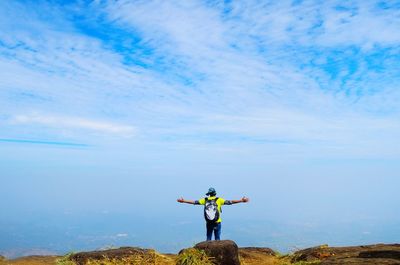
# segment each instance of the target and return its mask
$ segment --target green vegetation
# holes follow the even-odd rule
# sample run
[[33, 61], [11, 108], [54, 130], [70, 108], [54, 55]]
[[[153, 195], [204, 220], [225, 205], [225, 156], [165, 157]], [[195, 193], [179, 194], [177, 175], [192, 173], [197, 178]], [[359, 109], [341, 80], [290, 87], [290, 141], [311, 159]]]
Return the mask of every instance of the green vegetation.
[[207, 256], [207, 255], [203, 250], [199, 250], [194, 248], [190, 248], [183, 251], [183, 252], [179, 254], [176, 261], [176, 265], [212, 265], [214, 264], [211, 257]]
[[281, 265], [318, 265], [322, 262], [320, 260], [314, 261], [300, 261], [293, 263], [288, 260], [281, 260], [276, 264]]
[[321, 262], [321, 260], [306, 261], [302, 261], [292, 262], [292, 260], [294, 256], [293, 254], [282, 254], [278, 252], [274, 252], [276, 253], [275, 258], [277, 259], [275, 264], [278, 265], [319, 265]]
[[318, 265], [322, 262], [318, 260], [319, 261], [301, 261], [293, 263], [290, 264], [292, 265]]

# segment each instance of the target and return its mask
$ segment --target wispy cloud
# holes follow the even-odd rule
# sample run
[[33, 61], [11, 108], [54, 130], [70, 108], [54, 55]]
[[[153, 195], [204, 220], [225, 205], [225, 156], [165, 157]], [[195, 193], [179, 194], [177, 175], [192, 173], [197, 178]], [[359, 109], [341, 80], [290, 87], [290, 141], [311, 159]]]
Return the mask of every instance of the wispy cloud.
[[[129, 137], [140, 131], [141, 139], [152, 142], [175, 141], [198, 143], [255, 142], [259, 145], [275, 143], [306, 143], [303, 148], [307, 149], [307, 143], [317, 142], [322, 146], [349, 146], [353, 143], [378, 143], [376, 127], [385, 135], [392, 135], [398, 132], [397, 120], [400, 112], [397, 102], [400, 98], [398, 45], [400, 41], [397, 29], [400, 25], [397, 6], [387, 6], [371, 1], [354, 1], [350, 3], [309, 1], [305, 2], [281, 1], [277, 2], [241, 1], [223, 2], [107, 1], [88, 4], [78, 3], [60, 6], [43, 3], [33, 9], [27, 4], [3, 4], [4, 18], [17, 10], [29, 19], [30, 23], [15, 22], [16, 28], [5, 22], [2, 27], [0, 53], [1, 82], [0, 101], [5, 116], [13, 117], [14, 125], [44, 125], [30, 129], [51, 135], [51, 128], [92, 131], [103, 134]], [[386, 137], [384, 146], [389, 146], [393, 138]], [[49, 16], [46, 20], [41, 14], [45, 9]]]
[[[393, 90], [391, 80], [399, 78], [394, 66], [398, 64], [398, 57], [394, 56], [398, 41], [396, 27], [386, 25], [400, 25], [396, 16], [397, 10], [383, 8], [364, 1], [357, 1], [350, 5], [344, 5], [338, 2], [298, 2], [286, 1], [263, 3], [257, 1], [205, 4], [190, 2], [183, 4], [155, 1], [139, 2], [119, 1], [117, 5], [110, 3], [107, 7], [107, 14], [112, 22], [130, 32], [139, 32], [141, 40], [152, 49], [155, 58], [162, 56], [161, 63], [167, 64], [171, 75], [179, 75], [191, 80], [192, 86], [187, 90], [199, 90], [209, 103], [230, 102], [223, 107], [243, 108], [237, 98], [255, 104], [259, 98], [260, 106], [278, 101], [285, 103], [307, 105], [311, 107], [325, 98], [330, 98], [339, 103], [352, 104], [362, 98], [372, 98], [377, 94], [389, 94], [398, 99], [399, 93]], [[398, 113], [398, 108], [393, 104], [376, 101], [374, 105], [358, 104], [356, 107], [390, 110]], [[383, 62], [390, 66], [383, 73], [373, 61], [376, 56], [382, 59], [379, 64]], [[359, 30], [369, 28], [361, 24], [373, 26], [373, 30], [364, 33]], [[383, 48], [387, 49], [384, 57], [377, 55]], [[386, 34], [392, 39], [382, 38], [379, 32]], [[323, 96], [320, 91], [328, 91]], [[349, 16], [347, 20], [342, 16]]]
[[54, 116], [35, 114], [31, 115], [17, 115], [10, 121], [17, 124], [32, 124], [45, 125], [50, 127], [54, 127], [64, 129], [82, 129], [100, 133], [110, 134], [119, 136], [128, 137], [132, 137], [135, 133], [136, 129], [132, 126], [121, 125], [113, 123], [90, 120], [76, 117]]

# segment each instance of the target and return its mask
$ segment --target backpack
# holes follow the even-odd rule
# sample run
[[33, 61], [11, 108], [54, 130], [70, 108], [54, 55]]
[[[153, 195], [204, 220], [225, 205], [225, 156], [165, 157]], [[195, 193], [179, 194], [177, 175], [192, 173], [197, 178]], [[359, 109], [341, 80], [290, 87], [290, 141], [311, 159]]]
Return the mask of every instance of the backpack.
[[216, 202], [218, 200], [218, 196], [217, 198], [211, 200], [207, 198], [205, 198], [204, 215], [205, 219], [207, 222], [208, 223], [216, 223], [219, 218], [220, 214], [218, 210], [218, 206]]

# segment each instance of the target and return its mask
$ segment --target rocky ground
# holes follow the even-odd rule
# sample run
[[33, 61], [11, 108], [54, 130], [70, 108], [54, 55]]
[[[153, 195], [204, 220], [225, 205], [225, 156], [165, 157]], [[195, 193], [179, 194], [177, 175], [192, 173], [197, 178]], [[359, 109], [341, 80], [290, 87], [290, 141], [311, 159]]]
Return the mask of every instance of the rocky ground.
[[[371, 264], [386, 265], [400, 265], [400, 244], [382, 244], [363, 246], [341, 247], [330, 247], [326, 245], [301, 250], [289, 255], [280, 255], [268, 248], [258, 248], [252, 247], [238, 248], [234, 241], [225, 240], [218, 242], [201, 242], [194, 247], [195, 250], [201, 250], [209, 256], [213, 256], [213, 264], [228, 265], [288, 265], [292, 264], [297, 265], [367, 265]], [[62, 258], [58, 256], [36, 256], [24, 257], [12, 260], [7, 260], [0, 257], [0, 264], [19, 265], [48, 265], [52, 264], [65, 265], [78, 265], [89, 264], [94, 265], [144, 264], [175, 265], [178, 257], [184, 255], [185, 249], [178, 254], [162, 254], [150, 249], [143, 249], [139, 248], [125, 247], [126, 248], [113, 249], [102, 251], [82, 252]], [[204, 264], [208, 264], [205, 260]]]
[[360, 246], [346, 247], [330, 247], [326, 245], [302, 250], [295, 253], [292, 258], [292, 262], [309, 261], [321, 261], [320, 265], [334, 265], [338, 264], [365, 265], [375, 264], [384, 265], [391, 265], [400, 264], [400, 244], [379, 244], [375, 245]]

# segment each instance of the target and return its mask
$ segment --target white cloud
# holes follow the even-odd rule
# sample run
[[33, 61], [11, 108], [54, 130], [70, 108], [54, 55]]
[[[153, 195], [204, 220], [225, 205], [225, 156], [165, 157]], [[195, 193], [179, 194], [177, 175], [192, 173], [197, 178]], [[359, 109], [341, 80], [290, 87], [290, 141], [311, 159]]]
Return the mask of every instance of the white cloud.
[[[10, 34], [12, 28], [6, 28], [0, 36], [6, 43], [0, 49], [3, 55], [0, 59], [0, 84], [2, 88], [0, 100], [6, 114], [16, 117], [19, 123], [90, 130], [112, 135], [133, 135], [137, 129], [146, 140], [155, 142], [173, 135], [178, 140], [197, 143], [220, 134], [232, 134], [238, 137], [288, 141], [322, 141], [327, 146], [366, 142], [378, 143], [373, 125], [382, 124], [374, 118], [384, 110], [390, 114], [381, 121], [386, 131], [397, 132], [399, 128], [386, 126], [394, 122], [399, 111], [396, 99], [400, 97], [395, 80], [399, 79], [392, 61], [384, 57], [385, 73], [372, 70], [363, 59], [365, 48], [357, 59], [358, 67], [351, 75], [345, 58], [352, 56], [351, 52], [344, 53], [332, 63], [338, 70], [337, 78], [330, 78], [329, 71], [322, 69], [329, 61], [327, 54], [335, 49], [353, 45], [362, 48], [365, 43], [377, 44], [389, 47], [398, 42], [394, 28], [398, 23], [395, 11], [381, 11], [374, 14], [372, 5], [355, 2], [357, 12], [352, 16], [350, 11], [335, 8], [339, 3], [330, 1], [323, 4], [310, 1], [295, 5], [288, 1], [262, 3], [258, 1], [234, 2], [230, 4], [207, 4], [198, 2], [130, 1], [111, 1], [105, 4], [93, 4], [91, 11], [106, 18], [102, 23], [122, 31], [127, 43], [134, 37], [140, 40], [129, 47], [129, 51], [121, 51], [106, 40], [80, 32], [67, 20], [63, 21], [63, 30], [57, 31], [39, 16], [31, 16], [37, 35], [29, 34], [29, 30], [20, 25], [16, 34]], [[59, 113], [59, 116], [30, 114], [21, 116], [15, 113], [31, 113], [32, 109], [45, 113]], [[101, 120], [135, 124], [135, 127], [109, 122], [97, 121], [98, 116]], [[362, 24], [372, 25], [373, 30], [369, 33]], [[148, 65], [141, 67], [136, 61], [145, 61]], [[42, 100], [27, 97], [31, 94]], [[379, 38], [380, 30], [385, 36]], [[133, 63], [124, 63], [129, 58]], [[380, 89], [371, 89], [378, 84]]]
[[23, 124], [44, 125], [46, 126], [64, 129], [82, 129], [104, 134], [108, 134], [125, 137], [132, 137], [136, 133], [136, 129], [132, 126], [124, 125], [101, 121], [85, 119], [78, 117], [54, 116], [50, 115], [36, 114], [29, 115], [18, 115], [13, 118], [11, 122], [18, 124]]
[[400, 40], [400, 34], [397, 29], [400, 24], [399, 10], [395, 8], [379, 8], [377, 1], [350, 1], [346, 2], [340, 1], [300, 1], [296, 4], [291, 1], [273, 1], [269, 2], [251, 1], [237, 1], [232, 4], [234, 31], [259, 38], [264, 44], [271, 45], [294, 44], [298, 45], [315, 46], [321, 45], [329, 47], [354, 45], [371, 48], [375, 44], [386, 46], [396, 46]]
[[[241, 107], [238, 98], [245, 99], [253, 102], [262, 97], [264, 102], [290, 100], [295, 95], [294, 101], [300, 102], [311, 93], [318, 95], [321, 89], [329, 89], [332, 97], [338, 97], [338, 91], [345, 96], [335, 99], [353, 103], [362, 91], [363, 96], [368, 96], [372, 83], [381, 80], [382, 73], [377, 73], [366, 66], [361, 54], [356, 60], [360, 69], [353, 74], [349, 69], [348, 54], [339, 55], [331, 54], [336, 48], [344, 51], [348, 48], [354, 46], [371, 51], [377, 45], [395, 48], [400, 41], [400, 35], [397, 29], [400, 25], [400, 21], [396, 15], [398, 11], [379, 9], [373, 4], [355, 0], [351, 5], [335, 1], [324, 2], [310, 1], [295, 4], [291, 1], [267, 2], [251, 1], [209, 5], [189, 1], [184, 4], [161, 1], [150, 1], [140, 2], [120, 1], [116, 4], [110, 1], [107, 10], [110, 21], [133, 32], [139, 32], [144, 42], [154, 49], [155, 54], [161, 55], [174, 67], [179, 67], [175, 71], [193, 81], [196, 87], [209, 102], [229, 102]], [[329, 68], [328, 55], [335, 56], [333, 66], [338, 68], [339, 75], [333, 81], [327, 72], [316, 66], [309, 66], [310, 61], [326, 61], [320, 65]], [[353, 80], [364, 82], [361, 88], [353, 85]], [[396, 74], [388, 68], [388, 73], [384, 74], [392, 77]], [[385, 91], [382, 87], [381, 93], [394, 93], [390, 89]], [[389, 62], [388, 58], [383, 58], [382, 63]], [[224, 14], [224, 9], [231, 10]], [[381, 82], [380, 87], [387, 86]], [[397, 108], [391, 104], [392, 109]]]

